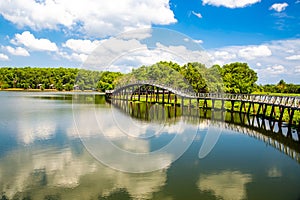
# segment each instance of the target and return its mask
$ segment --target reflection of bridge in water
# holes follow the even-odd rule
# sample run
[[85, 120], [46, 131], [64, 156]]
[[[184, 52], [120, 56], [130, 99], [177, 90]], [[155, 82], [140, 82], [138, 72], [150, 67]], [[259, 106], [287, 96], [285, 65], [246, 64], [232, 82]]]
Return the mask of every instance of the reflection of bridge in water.
[[140, 120], [151, 121], [156, 121], [159, 123], [175, 123], [181, 119], [188, 123], [191, 123], [197, 125], [203, 125], [206, 127], [212, 125], [221, 129], [225, 129], [244, 134], [262, 141], [286, 154], [300, 163], [300, 134], [295, 130], [286, 124], [285, 126], [276, 121], [266, 119], [253, 115], [251, 116], [244, 113], [234, 112], [227, 112], [223, 110], [198, 109], [189, 107], [167, 106], [160, 104], [140, 103], [136, 103], [128, 101], [111, 100], [111, 104], [122, 112]]
[[[208, 101], [211, 101], [211, 109], [217, 109], [225, 110], [225, 102], [231, 102], [231, 107], [230, 112], [235, 112], [234, 108], [237, 106], [240, 113], [247, 113], [248, 115], [252, 114], [262, 116], [263, 119], [268, 118], [272, 119], [276, 117], [281, 125], [283, 122], [284, 114], [288, 115], [288, 124], [290, 125], [294, 124], [298, 126], [298, 130], [300, 133], [300, 121], [298, 122], [294, 120], [294, 115], [296, 111], [300, 112], [300, 97], [282, 96], [257, 95], [245, 94], [210, 93], [195, 93], [190, 90], [179, 88], [175, 88], [175, 86], [162, 84], [155, 81], [140, 81], [131, 83], [117, 87], [116, 90], [106, 91], [106, 95], [111, 99], [137, 101], [141, 101], [155, 103], [179, 105], [184, 106], [185, 103], [188, 106], [193, 106], [192, 100], [194, 101], [195, 107], [200, 107], [209, 108]], [[200, 106], [200, 101], [202, 101], [204, 105]], [[181, 97], [181, 102], [177, 101]], [[220, 104], [219, 108], [215, 105]]]

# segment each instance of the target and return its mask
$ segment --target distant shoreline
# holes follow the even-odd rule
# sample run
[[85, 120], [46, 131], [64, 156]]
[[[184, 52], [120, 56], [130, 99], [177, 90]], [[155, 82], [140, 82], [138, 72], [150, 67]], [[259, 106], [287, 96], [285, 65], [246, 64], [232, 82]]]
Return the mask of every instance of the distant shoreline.
[[6, 89], [0, 89], [0, 93], [1, 91], [6, 92], [55, 92], [59, 93], [72, 92], [79, 92], [77, 93], [86, 92], [96, 92], [100, 94], [105, 94], [104, 92], [100, 92], [91, 90], [76, 90], [64, 91], [66, 90], [61, 91], [54, 89], [43, 89], [45, 90], [37, 89], [31, 89], [15, 88], [8, 88]]

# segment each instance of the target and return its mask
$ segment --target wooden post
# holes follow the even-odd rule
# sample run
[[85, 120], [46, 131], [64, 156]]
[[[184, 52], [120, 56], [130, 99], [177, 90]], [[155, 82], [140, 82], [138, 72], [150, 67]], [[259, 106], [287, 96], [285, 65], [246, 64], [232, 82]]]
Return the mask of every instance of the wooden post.
[[267, 117], [266, 116], [266, 113], [268, 105], [266, 104], [264, 105], [263, 114], [263, 118]]
[[159, 88], [157, 87], [156, 100], [156, 102], [159, 102]]
[[252, 103], [250, 101], [247, 113], [247, 115], [250, 115], [251, 107]]
[[207, 99], [204, 100], [203, 108], [207, 109], [208, 105], [207, 103]]
[[146, 105], [148, 102], [148, 87], [146, 87]]
[[242, 113], [242, 109], [245, 102], [241, 101], [240, 109], [240, 113]]
[[162, 99], [162, 104], [164, 104], [164, 99], [165, 95], [164, 97], [165, 91], [163, 88], [162, 92], [163, 90]]
[[275, 111], [275, 105], [273, 103], [270, 115], [270, 119], [272, 119]]
[[141, 86], [138, 86], [138, 101], [140, 101], [141, 90]]
[[215, 99], [212, 99], [212, 105], [211, 109], [214, 109], [215, 105]]
[[224, 99], [222, 99], [222, 103], [221, 108], [222, 111], [225, 110], [224, 103]]
[[261, 105], [263, 104], [259, 103], [259, 106], [256, 114], [259, 115], [261, 107], [263, 106]]
[[280, 110], [279, 124], [280, 128], [282, 124], [283, 113], [284, 114], [285, 107], [281, 107]]
[[289, 126], [292, 125], [293, 121], [293, 118], [295, 109], [291, 109], [291, 111], [289, 113]]
[[234, 112], [234, 107], [235, 101], [233, 100], [231, 100], [231, 112]]

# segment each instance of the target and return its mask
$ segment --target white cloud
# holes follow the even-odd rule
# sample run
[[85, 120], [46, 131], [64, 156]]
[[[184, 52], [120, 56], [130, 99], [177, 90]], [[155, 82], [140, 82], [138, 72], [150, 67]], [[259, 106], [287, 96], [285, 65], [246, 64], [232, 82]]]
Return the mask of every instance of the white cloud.
[[276, 3], [272, 5], [269, 9], [270, 10], [275, 10], [277, 12], [281, 12], [285, 10], [288, 5], [285, 1], [284, 3]]
[[197, 13], [194, 11], [192, 11], [192, 14], [201, 19], [202, 17], [201, 13]]
[[2, 53], [0, 53], [0, 60], [7, 61], [5, 60], [9, 60], [9, 57], [6, 55]]
[[203, 40], [192, 40], [196, 43], [199, 44], [203, 44]]
[[197, 184], [199, 190], [204, 191], [209, 191], [213, 193], [218, 199], [231, 200], [239, 200], [246, 199], [247, 197], [247, 193], [246, 186], [247, 184], [252, 182], [252, 178], [251, 174], [244, 174], [238, 171], [224, 171], [219, 173], [201, 176], [198, 181]]
[[295, 66], [299, 66], [299, 60], [296, 60], [300, 51], [300, 39], [291, 39], [289, 40], [276, 40], [256, 45], [236, 46], [229, 46], [221, 48], [208, 50], [208, 51], [211, 56], [214, 63], [221, 65], [234, 62], [245, 62], [258, 73], [259, 83], [265, 84], [268, 83], [277, 83], [279, 78], [277, 77], [285, 77], [291, 81], [295, 83], [299, 83], [299, 73], [292, 73], [298, 70]]
[[214, 52], [215, 57], [219, 58], [220, 57], [221, 57], [226, 60], [232, 59], [236, 58], [236, 55], [228, 52], [226, 51], [218, 51]]
[[71, 61], [72, 61], [81, 62], [79, 63], [85, 62], [88, 57], [88, 55], [83, 53], [69, 53], [62, 51], [61, 51], [57, 53], [60, 57], [65, 58]]
[[79, 40], [73, 39], [69, 39], [62, 45], [65, 47], [67, 47], [72, 50], [79, 53], [84, 53], [88, 54], [92, 52], [100, 43], [100, 41], [94, 40], [96, 41], [86, 40], [77, 39]]
[[137, 28], [142, 28], [151, 27], [152, 24], [163, 25], [171, 24], [176, 22], [173, 11], [169, 8], [169, 0], [146, 0], [142, 1], [130, 0], [112, 0], [108, 1], [104, 0], [85, 0], [87, 1], [75, 0], [71, 1], [67, 0], [62, 0], [58, 1], [54, 0], [46, 0], [41, 3], [34, 0], [28, 0], [25, 2], [22, 0], [16, 0], [12, 1], [6, 0], [2, 0], [0, 3], [0, 14], [7, 20], [22, 28], [25, 27], [29, 27], [35, 30], [48, 29], [60, 29], [62, 26], [71, 31], [78, 31], [90, 35], [102, 37]]
[[263, 57], [270, 56], [272, 55], [272, 51], [268, 48], [269, 47], [265, 45], [261, 45], [259, 46], [251, 46], [244, 48], [240, 50], [239, 51], [239, 56], [246, 59], [247, 60], [251, 60], [259, 57]]
[[221, 6], [229, 8], [241, 8], [257, 3], [261, 1], [262, 0], [202, 0], [203, 5], [207, 4], [210, 5], [217, 6], [217, 7]]
[[275, 66], [267, 67], [265, 70], [265, 71], [267, 74], [271, 74], [276, 75], [281, 74], [285, 72], [286, 72], [286, 70], [284, 66], [280, 65], [273, 65]]
[[33, 51], [57, 51], [58, 49], [55, 43], [54, 43], [47, 39], [42, 38], [40, 39], [35, 38], [35, 36], [28, 31], [25, 31], [21, 34], [15, 34], [15, 38], [11, 40], [11, 43], [18, 45], [23, 45]]
[[261, 67], [262, 66], [261, 63], [257, 62], [259, 63], [256, 63], [256, 66]]
[[2, 47], [11, 54], [13, 55], [20, 56], [28, 56], [30, 55], [28, 51], [25, 49], [21, 47], [18, 47], [14, 48], [10, 46], [4, 46], [6, 47]]
[[300, 60], [300, 55], [298, 54], [299, 55], [294, 55], [286, 57], [287, 60]]

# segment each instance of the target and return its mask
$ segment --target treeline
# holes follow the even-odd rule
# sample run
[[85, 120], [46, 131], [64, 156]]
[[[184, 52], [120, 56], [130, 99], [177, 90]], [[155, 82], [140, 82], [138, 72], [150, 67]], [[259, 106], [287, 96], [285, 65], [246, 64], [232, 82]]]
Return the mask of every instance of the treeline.
[[[160, 82], [164, 84], [169, 84], [174, 86], [172, 87], [178, 87], [185, 88], [192, 87], [193, 91], [198, 93], [215, 92], [240, 93], [249, 93], [253, 92], [256, 87], [257, 75], [255, 71], [251, 69], [246, 63], [233, 63], [225, 65], [221, 67], [219, 65], [215, 65], [209, 68], [208, 68], [203, 64], [197, 62], [189, 63], [181, 66], [176, 63], [170, 62], [159, 62], [151, 66], [143, 66], [137, 69], [133, 69], [133, 71], [123, 77], [124, 82], [130, 80], [129, 82], [133, 80], [154, 80]], [[186, 84], [182, 83], [185, 79]]]
[[257, 89], [257, 91], [261, 92], [276, 93], [293, 93], [300, 94], [300, 85], [290, 83], [286, 83], [284, 80], [280, 80], [277, 84], [273, 84], [259, 85]]
[[12, 68], [10, 67], [0, 68], [0, 89], [12, 88], [35, 89], [55, 89], [60, 91], [64, 90], [69, 91], [74, 89], [85, 90], [93, 90], [102, 91], [114, 89], [116, 85], [120, 85], [135, 81], [144, 80], [151, 80], [160, 82], [166, 84], [185, 89], [190, 89], [197, 93], [214, 92], [239, 93], [266, 92], [273, 93], [300, 93], [300, 85], [288, 84], [282, 80], [277, 84], [257, 85], [256, 82], [258, 78], [256, 72], [249, 67], [247, 63], [239, 63], [239, 62], [228, 64], [222, 66], [216, 65], [208, 68], [203, 64], [196, 62], [185, 64], [181, 66], [173, 62], [165, 62], [161, 61], [150, 66], [142, 66], [136, 69], [133, 69], [131, 73], [125, 74], [118, 72], [103, 71], [103, 72], [72, 68], [33, 68], [29, 67], [21, 68]]
[[89, 90], [98, 90], [103, 91], [107, 89], [114, 89], [114, 81], [117, 77], [122, 75], [118, 72], [102, 72], [86, 70], [82, 69], [70, 68], [33, 68], [29, 67], [21, 68], [16, 68], [6, 67], [4, 68], [0, 68], [0, 88], [3, 89], [12, 88], [35, 89], [55, 89], [60, 91], [64, 90], [69, 91], [74, 89]]

